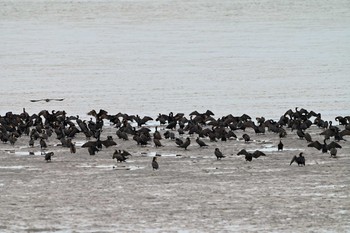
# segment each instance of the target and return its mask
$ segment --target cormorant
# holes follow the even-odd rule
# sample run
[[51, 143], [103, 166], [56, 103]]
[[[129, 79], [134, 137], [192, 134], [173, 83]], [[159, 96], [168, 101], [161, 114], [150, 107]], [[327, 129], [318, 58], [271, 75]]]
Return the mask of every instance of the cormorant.
[[250, 136], [247, 134], [243, 134], [242, 137], [243, 138], [245, 142], [249, 142], [250, 140]]
[[160, 141], [159, 139], [155, 138], [153, 138], [153, 141], [156, 147], [162, 147], [163, 146]]
[[299, 155], [299, 157], [298, 157], [295, 155], [292, 160], [290, 164], [290, 166], [293, 162], [297, 162], [298, 166], [302, 166], [304, 165], [305, 167], [305, 156], [304, 158], [303, 153], [302, 151]]
[[152, 162], [152, 166], [153, 170], [155, 170], [159, 169], [159, 165], [157, 161], [156, 162], [157, 158], [156, 155], [154, 158], [153, 156]]
[[221, 160], [221, 158], [225, 158], [227, 156], [224, 156], [220, 150], [218, 149], [220, 148], [215, 148], [215, 149], [214, 153], [217, 158], [217, 160]]
[[281, 140], [280, 141], [278, 145], [278, 151], [283, 151], [283, 146], [284, 146]]
[[95, 146], [89, 146], [88, 149], [89, 154], [91, 155], [95, 155], [96, 154], [94, 153], [99, 151], [97, 147]]
[[331, 157], [334, 157], [335, 158], [337, 154], [337, 149], [334, 147], [330, 149], [330, 153]]
[[310, 134], [309, 133], [305, 133], [304, 136], [304, 137], [306, 140], [306, 141], [311, 143], [312, 142], [312, 138]]
[[175, 143], [179, 146], [183, 144], [183, 141], [179, 138], [175, 138]]
[[129, 158], [125, 156], [124, 155], [121, 151], [122, 150], [115, 150], [115, 152], [114, 152], [112, 157], [113, 159], [117, 159], [117, 162], [124, 162]]
[[45, 141], [44, 142], [44, 138], [43, 140], [41, 137], [40, 142], [41, 149], [43, 149], [47, 148], [47, 145]]
[[185, 148], [186, 151], [187, 149], [187, 148], [190, 144], [191, 142], [189, 137], [188, 136], [183, 144], [179, 145], [179, 147], [184, 148]]
[[203, 147], [208, 146], [206, 143], [199, 139], [199, 137], [197, 137], [196, 141], [200, 147]]
[[50, 153], [45, 153], [45, 158], [46, 162], [51, 162], [51, 158], [54, 154], [54, 152], [48, 152]]
[[245, 157], [246, 161], [247, 161], [251, 162], [253, 157], [251, 153], [248, 152], [244, 149], [241, 150], [241, 151], [236, 154], [239, 155], [245, 155]]
[[339, 144], [333, 141], [331, 143], [327, 144], [326, 143], [326, 139], [324, 139], [324, 143], [322, 145], [319, 141], [315, 141], [309, 144], [308, 143], [308, 147], [313, 147], [319, 150], [322, 150], [322, 153], [327, 153], [328, 151], [329, 150], [333, 148], [343, 148]]

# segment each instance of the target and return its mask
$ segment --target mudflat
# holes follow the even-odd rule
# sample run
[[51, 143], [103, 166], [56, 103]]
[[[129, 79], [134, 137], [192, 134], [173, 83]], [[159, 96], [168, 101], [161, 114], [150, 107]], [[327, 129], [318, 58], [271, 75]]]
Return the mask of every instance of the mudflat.
[[[273, 232], [348, 232], [350, 228], [350, 174], [349, 141], [338, 142], [342, 147], [335, 158], [312, 147], [307, 147], [308, 142], [298, 137], [295, 131], [287, 130], [287, 136], [282, 139], [284, 151], [277, 151], [279, 135], [271, 132], [259, 135], [249, 128], [244, 132], [240, 130], [236, 131], [237, 139], [213, 142], [206, 138], [201, 139], [209, 146], [201, 148], [196, 142], [197, 134], [190, 136], [186, 134], [180, 138], [190, 137], [191, 143], [187, 150], [177, 147], [174, 140], [164, 138], [160, 140], [163, 146], [156, 148], [152, 140], [147, 146], [140, 146], [131, 138], [127, 141], [117, 138], [114, 126], [104, 126], [101, 138], [112, 136], [117, 145], [103, 149], [91, 157], [86, 149], [80, 146], [87, 141], [81, 133], [74, 140], [77, 150], [75, 154], [71, 154], [68, 148], [61, 147], [58, 140], [53, 136], [48, 139], [46, 152], [55, 152], [51, 162], [46, 162], [37, 141], [33, 147], [28, 146], [29, 136], [21, 136], [13, 146], [8, 143], [0, 145], [0, 232]], [[267, 155], [246, 162], [244, 156], [236, 154], [242, 149], [252, 152], [258, 149]], [[132, 154], [125, 162], [120, 163], [111, 158], [115, 150], [125, 150]], [[323, 135], [318, 135], [324, 130], [312, 125], [307, 131], [311, 135], [313, 140], [323, 141]], [[301, 152], [305, 154], [306, 166], [299, 166], [295, 163], [290, 165], [292, 158]], [[152, 170], [152, 158], [157, 154], [158, 158], [159, 170]], [[218, 161], [214, 154], [215, 148], [219, 148], [225, 157]], [[247, 143], [242, 139], [243, 132], [251, 135], [251, 141]], [[165, 128], [161, 126], [157, 128], [163, 136]], [[154, 131], [155, 126], [145, 126]], [[181, 137], [174, 130], [176, 137]]]

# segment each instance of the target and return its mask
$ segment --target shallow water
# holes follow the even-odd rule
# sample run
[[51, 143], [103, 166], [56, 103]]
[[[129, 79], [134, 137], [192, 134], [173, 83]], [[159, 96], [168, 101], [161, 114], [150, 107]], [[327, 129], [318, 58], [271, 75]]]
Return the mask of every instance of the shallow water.
[[[10, 111], [21, 112], [23, 107], [32, 113], [45, 109], [64, 109], [70, 114], [84, 115], [92, 109], [104, 109], [114, 114], [119, 112], [155, 116], [159, 113], [203, 111], [210, 109], [219, 117], [231, 113], [235, 115], [246, 113], [254, 117], [261, 116], [276, 119], [287, 110], [298, 106], [321, 113], [328, 121], [339, 115], [349, 115], [350, 57], [350, 9], [348, 1], [284, 1], [280, 3], [273, 1], [169, 1], [91, 1], [67, 2], [62, 0], [48, 1], [5, 1], [0, 1], [0, 68], [1, 72], [0, 101], [0, 114]], [[64, 102], [30, 102], [29, 99], [65, 98]]]

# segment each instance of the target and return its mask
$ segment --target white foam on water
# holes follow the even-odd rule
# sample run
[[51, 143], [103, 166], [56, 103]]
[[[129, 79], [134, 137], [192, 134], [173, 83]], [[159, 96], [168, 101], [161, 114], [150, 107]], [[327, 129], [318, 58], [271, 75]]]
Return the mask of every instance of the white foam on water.
[[40, 152], [36, 152], [20, 151], [16, 151], [13, 153], [17, 156], [43, 156], [45, 155]]
[[19, 169], [23, 169], [26, 167], [22, 166], [0, 166], [0, 169], [14, 169], [15, 170]]
[[162, 153], [154, 152], [150, 152], [148, 153], [143, 153], [142, 156], [152, 157], [157, 156], [161, 155], [159, 156], [161, 157], [177, 157], [177, 154], [172, 154]]

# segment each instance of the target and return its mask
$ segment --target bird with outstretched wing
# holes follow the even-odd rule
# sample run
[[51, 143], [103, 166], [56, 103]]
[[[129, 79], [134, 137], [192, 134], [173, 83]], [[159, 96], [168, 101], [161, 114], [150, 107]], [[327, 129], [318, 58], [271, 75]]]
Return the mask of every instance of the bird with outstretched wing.
[[32, 102], [36, 102], [43, 101], [47, 102], [54, 101], [63, 101], [64, 99], [63, 98], [57, 99], [53, 99], [45, 98], [47, 99], [43, 99], [29, 100]]

